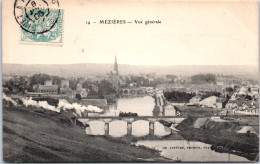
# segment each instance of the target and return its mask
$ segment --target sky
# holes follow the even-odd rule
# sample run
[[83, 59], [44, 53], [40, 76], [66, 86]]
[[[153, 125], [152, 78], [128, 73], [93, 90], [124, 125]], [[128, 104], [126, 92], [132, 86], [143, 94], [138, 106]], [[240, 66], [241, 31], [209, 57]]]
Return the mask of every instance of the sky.
[[[113, 63], [116, 55], [119, 64], [142, 65], [258, 65], [258, 1], [194, 1], [154, 0], [130, 1], [111, 0], [107, 1], [97, 0], [59, 0], [60, 4], [60, 8], [64, 10], [63, 31], [63, 42], [62, 46], [57, 46], [50, 44], [25, 44], [20, 41], [21, 30], [18, 24], [15, 20], [13, 12], [13, 1], [4, 0], [3, 5], [3, 63], [36, 64], [64, 64], [87, 63]], [[124, 20], [133, 22], [132, 24], [98, 24], [99, 20], [104, 20], [109, 19]], [[143, 21], [152, 20], [160, 20], [162, 24], [135, 24], [134, 20], [139, 20]], [[95, 24], [86, 25], [86, 21], [98, 22]]]

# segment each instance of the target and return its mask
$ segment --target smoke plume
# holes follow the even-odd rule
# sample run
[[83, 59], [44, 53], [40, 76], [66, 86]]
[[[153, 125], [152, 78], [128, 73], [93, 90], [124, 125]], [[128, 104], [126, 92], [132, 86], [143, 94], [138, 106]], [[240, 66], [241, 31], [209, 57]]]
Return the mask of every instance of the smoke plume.
[[[60, 98], [57, 109], [56, 107], [49, 104], [48, 103], [47, 101], [37, 101], [33, 100], [30, 96], [30, 98], [19, 98], [26, 107], [31, 106], [39, 108], [44, 108], [44, 109], [60, 113], [62, 108], [63, 109], [67, 111], [70, 110], [72, 110], [75, 115], [81, 117], [83, 112], [95, 112], [99, 113], [103, 111], [103, 110], [95, 106], [90, 105], [86, 106], [76, 103], [70, 103], [66, 100], [65, 99], [61, 99]], [[7, 101], [12, 103], [14, 106], [18, 106], [18, 103], [12, 99], [13, 98], [7, 97], [3, 92], [3, 99]]]
[[65, 110], [70, 110], [75, 109], [76, 113], [78, 116], [82, 116], [82, 113], [86, 112], [84, 111], [93, 112], [98, 112], [98, 113], [103, 111], [103, 110], [95, 106], [88, 105], [88, 106], [81, 105], [77, 103], [72, 103], [72, 104], [68, 102], [68, 101], [64, 99], [60, 99], [58, 104], [58, 108], [63, 108]]
[[28, 100], [28, 98], [21, 98], [21, 99], [23, 103], [26, 107], [31, 106], [33, 106], [39, 108], [43, 108], [47, 110], [52, 110], [50, 111], [58, 112], [59, 114], [60, 110], [60, 109], [54, 107], [56, 106], [49, 105], [47, 101], [38, 101], [38, 102], [34, 100], [32, 100], [31, 96]]
[[12, 103], [14, 106], [18, 106], [18, 103], [12, 99], [13, 98], [7, 97], [3, 92], [2, 96], [3, 100], [5, 100]]

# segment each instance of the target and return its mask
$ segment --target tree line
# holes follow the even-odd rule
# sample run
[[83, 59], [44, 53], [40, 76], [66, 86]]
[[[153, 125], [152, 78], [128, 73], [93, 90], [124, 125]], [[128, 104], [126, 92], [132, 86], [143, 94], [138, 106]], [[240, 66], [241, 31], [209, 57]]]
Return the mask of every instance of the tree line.
[[[4, 87], [8, 88], [9, 91], [12, 91], [14, 87], [16, 88], [17, 92], [25, 92], [25, 90], [32, 91], [33, 91], [33, 86], [36, 85], [44, 85], [45, 81], [50, 80], [52, 80], [52, 84], [55, 85], [61, 85], [61, 81], [66, 79], [58, 76], [54, 76], [45, 74], [34, 74], [27, 80], [23, 77], [22, 76], [18, 78], [9, 80], [4, 86]], [[103, 95], [114, 94], [116, 93], [116, 91], [111, 82], [110, 82], [106, 80], [102, 80], [101, 82], [95, 82], [85, 81], [82, 83], [82, 87], [87, 89], [90, 91], [90, 95], [96, 96], [100, 96], [99, 97]], [[69, 88], [76, 91], [77, 85], [80, 81], [79, 77], [77, 80], [77, 78], [75, 79], [69, 79]], [[94, 92], [92, 89], [92, 84], [96, 85], [98, 88], [98, 92]]]
[[197, 95], [195, 94], [197, 93], [190, 93], [175, 91], [171, 91], [173, 92], [164, 92], [164, 97], [165, 97], [167, 101], [175, 102], [184, 103], [188, 103], [191, 98]]
[[207, 73], [209, 74], [201, 74], [193, 75], [191, 78], [191, 82], [194, 84], [203, 84], [216, 83], [216, 76], [213, 74]]

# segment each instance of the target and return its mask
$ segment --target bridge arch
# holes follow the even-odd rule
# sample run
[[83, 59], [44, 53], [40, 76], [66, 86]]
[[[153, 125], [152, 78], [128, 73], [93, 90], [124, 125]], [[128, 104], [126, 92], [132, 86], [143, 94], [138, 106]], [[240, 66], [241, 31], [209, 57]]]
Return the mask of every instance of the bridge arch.
[[86, 123], [90, 126], [88, 127], [86, 127], [86, 134], [89, 135], [105, 135], [105, 131], [104, 126], [105, 126], [105, 122], [100, 120], [91, 120]]
[[123, 95], [129, 95], [129, 89], [123, 89]]
[[137, 94], [140, 95], [145, 95], [146, 94], [146, 90], [143, 88], [141, 88], [137, 90]]
[[156, 121], [154, 124], [154, 135], [159, 136], [165, 136], [171, 134], [171, 129], [165, 126], [159, 122]]
[[136, 120], [138, 121], [134, 121], [132, 124], [132, 135], [138, 137], [144, 136], [149, 134], [149, 121], [145, 120]]
[[137, 93], [138, 92], [134, 89], [131, 89], [130, 91], [130, 95], [136, 95]]
[[115, 120], [109, 123], [109, 135], [115, 137], [121, 137], [125, 135], [127, 135], [127, 122], [123, 120]]

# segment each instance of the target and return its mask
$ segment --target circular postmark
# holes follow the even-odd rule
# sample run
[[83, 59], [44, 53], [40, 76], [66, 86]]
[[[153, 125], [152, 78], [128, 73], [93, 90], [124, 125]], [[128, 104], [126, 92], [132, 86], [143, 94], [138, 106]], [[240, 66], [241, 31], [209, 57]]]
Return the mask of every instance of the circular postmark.
[[31, 33], [38, 34], [44, 33], [52, 29], [55, 25], [56, 24], [60, 14], [59, 4], [58, 0], [15, 0], [14, 7], [14, 15], [17, 22], [23, 30], [24, 30]]

